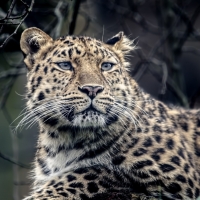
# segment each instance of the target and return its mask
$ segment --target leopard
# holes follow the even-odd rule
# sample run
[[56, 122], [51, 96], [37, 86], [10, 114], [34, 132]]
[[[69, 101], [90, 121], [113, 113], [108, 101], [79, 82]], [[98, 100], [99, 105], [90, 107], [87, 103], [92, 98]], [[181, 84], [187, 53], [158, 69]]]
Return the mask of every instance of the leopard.
[[21, 36], [20, 46], [24, 56], [24, 61], [27, 68], [27, 110], [24, 117], [18, 126], [38, 124], [39, 132], [35, 157], [31, 174], [33, 184], [31, 192], [24, 200], [111, 200], [156, 199], [169, 200], [180, 199], [189, 200], [198, 198], [200, 194], [200, 109], [189, 109], [163, 103], [144, 91], [130, 74], [131, 65], [129, 58], [132, 52], [136, 49], [135, 42], [120, 32], [104, 42], [93, 37], [68, 35], [55, 39], [36, 27], [32, 27], [24, 30]]

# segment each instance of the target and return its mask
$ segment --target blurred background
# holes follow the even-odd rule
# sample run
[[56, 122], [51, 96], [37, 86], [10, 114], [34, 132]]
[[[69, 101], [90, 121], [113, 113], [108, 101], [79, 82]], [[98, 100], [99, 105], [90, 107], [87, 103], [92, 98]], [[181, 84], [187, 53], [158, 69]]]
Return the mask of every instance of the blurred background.
[[21, 200], [29, 191], [30, 181], [28, 177], [34, 155], [37, 138], [37, 126], [23, 128], [18, 130], [17, 133], [13, 131], [21, 117], [17, 118], [25, 107], [26, 99], [25, 101], [26, 68], [23, 62], [23, 55], [20, 50], [19, 42], [22, 31], [29, 27], [37, 27], [46, 32], [54, 38], [68, 34], [81, 35], [87, 35], [105, 41], [120, 31], [123, 31], [131, 39], [135, 39], [135, 43], [139, 48], [133, 52], [130, 58], [131, 65], [130, 72], [132, 76], [144, 90], [151, 94], [156, 98], [169, 104], [173, 104], [187, 108], [198, 108], [200, 104], [200, 1], [198, 0], [102, 0], [1, 0], [0, 5], [0, 192], [1, 200]]

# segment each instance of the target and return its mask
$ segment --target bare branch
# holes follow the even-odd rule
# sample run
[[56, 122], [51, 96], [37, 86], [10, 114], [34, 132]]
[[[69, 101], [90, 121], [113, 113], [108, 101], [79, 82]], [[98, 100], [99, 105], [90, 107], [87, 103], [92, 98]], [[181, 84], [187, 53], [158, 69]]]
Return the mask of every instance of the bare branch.
[[26, 165], [19, 162], [17, 162], [7, 156], [0, 152], [0, 157], [5, 160], [9, 161], [11, 163], [19, 166], [23, 168], [30, 169], [30, 167]]
[[[31, 3], [29, 7], [26, 11], [26, 12], [23, 17], [14, 31], [10, 36], [6, 38], [4, 42], [1, 44], [0, 48], [4, 48], [3, 47], [6, 43], [12, 36], [16, 34], [19, 28], [24, 21], [32, 10], [34, 4], [34, 0], [31, 0]], [[9, 10], [9, 15], [8, 13], [6, 17], [10, 17], [10, 15], [12, 12], [15, 2], [15, 0], [13, 0], [13, 1]], [[1, 33], [2, 29], [2, 27], [0, 30]], [[3, 28], [3, 25], [2, 26]]]
[[[14, 8], [14, 6], [16, 2], [16, 0], [13, 0], [9, 9], [5, 18], [4, 19], [6, 22], [7, 18], [9, 18]], [[3, 24], [0, 29], [0, 33], [1, 33], [3, 29]]]
[[21, 75], [26, 74], [27, 71], [25, 67], [23, 68], [16, 68], [1, 72], [0, 75], [0, 79], [8, 78], [11, 77], [15, 77]]

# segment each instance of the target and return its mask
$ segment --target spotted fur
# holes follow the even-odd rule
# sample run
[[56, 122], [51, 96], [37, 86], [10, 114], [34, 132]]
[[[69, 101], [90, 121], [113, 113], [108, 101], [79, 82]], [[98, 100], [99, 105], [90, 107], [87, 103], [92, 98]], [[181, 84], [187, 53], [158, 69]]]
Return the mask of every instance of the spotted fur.
[[196, 199], [200, 194], [200, 112], [196, 110], [185, 110], [180, 108], [170, 107], [154, 99], [140, 89], [138, 85], [129, 75], [127, 71], [129, 66], [126, 57], [134, 48], [131, 41], [124, 36], [122, 32], [112, 38], [105, 43], [89, 37], [68, 36], [53, 40], [47, 34], [36, 28], [31, 28], [24, 31], [20, 42], [22, 50], [26, 56], [24, 60], [28, 68], [27, 99], [28, 99], [26, 116], [19, 125], [24, 125], [38, 123], [40, 131], [34, 165], [33, 176], [34, 182], [32, 192], [25, 200], [49, 200], [74, 199], [78, 200], [93, 199], [178, 199]]

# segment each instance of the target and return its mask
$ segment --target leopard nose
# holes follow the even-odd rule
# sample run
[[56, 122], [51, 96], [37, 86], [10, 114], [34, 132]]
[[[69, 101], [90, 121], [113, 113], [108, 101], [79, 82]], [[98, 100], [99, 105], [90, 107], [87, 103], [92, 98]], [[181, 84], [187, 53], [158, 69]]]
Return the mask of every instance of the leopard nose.
[[79, 87], [79, 90], [82, 92], [87, 94], [90, 98], [94, 98], [98, 93], [102, 92], [104, 88], [101, 86], [96, 86], [86, 85], [82, 87]]

